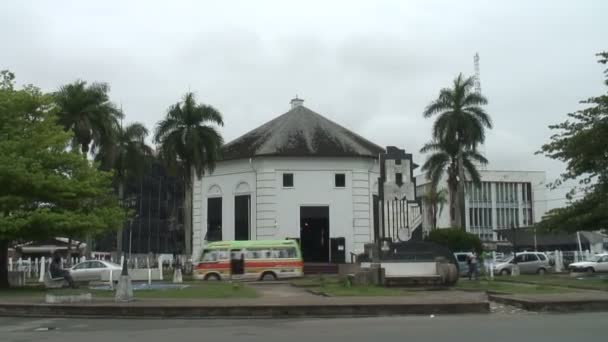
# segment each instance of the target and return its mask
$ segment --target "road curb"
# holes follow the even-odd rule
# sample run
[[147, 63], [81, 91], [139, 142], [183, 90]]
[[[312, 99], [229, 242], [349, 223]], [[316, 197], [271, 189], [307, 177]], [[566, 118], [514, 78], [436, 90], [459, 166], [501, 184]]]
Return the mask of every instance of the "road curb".
[[499, 303], [514, 306], [528, 311], [541, 312], [557, 312], [561, 313], [580, 312], [591, 312], [608, 311], [608, 300], [593, 300], [559, 301], [537, 301], [526, 299], [517, 298], [509, 296], [499, 295], [488, 295], [489, 300]]
[[573, 289], [583, 290], [598, 291], [602, 291], [606, 292], [608, 289], [597, 288], [589, 286], [579, 285], [560, 284], [554, 283], [541, 283], [530, 281], [521, 280], [499, 279], [495, 278], [495, 281], [510, 283], [522, 284], [531, 285], [545, 286], [554, 287], [563, 287]]
[[490, 313], [489, 301], [479, 302], [435, 304], [384, 304], [380, 305], [368, 304], [351, 305], [347, 304], [333, 305], [274, 305], [252, 306], [173, 306], [165, 305], [161, 306], [143, 305], [114, 305], [110, 304], [80, 305], [58, 304], [54, 305], [36, 304], [0, 304], [0, 316], [23, 317], [60, 317], [115, 318], [288, 318], [311, 317], [363, 317], [409, 315], [438, 314]]

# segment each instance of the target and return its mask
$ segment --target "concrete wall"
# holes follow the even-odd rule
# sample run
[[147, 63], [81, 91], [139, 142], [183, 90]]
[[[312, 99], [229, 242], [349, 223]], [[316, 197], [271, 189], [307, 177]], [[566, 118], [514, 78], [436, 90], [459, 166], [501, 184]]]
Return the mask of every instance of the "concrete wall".
[[[363, 244], [373, 240], [373, 217], [372, 194], [377, 193], [377, 178], [380, 170], [376, 159], [362, 158], [318, 158], [266, 157], [249, 160], [240, 160], [220, 162], [213, 173], [195, 181], [194, 185], [193, 222], [193, 243], [194, 259], [199, 257], [207, 229], [207, 216], [206, 207], [207, 199], [211, 197], [222, 197], [222, 236], [224, 240], [234, 240], [234, 196], [238, 194], [251, 194], [251, 239], [281, 239], [300, 236], [300, 206], [329, 206], [330, 237], [344, 237], [346, 241], [346, 259], [349, 260], [349, 252], [359, 253], [363, 251]], [[285, 189], [282, 185], [282, 173], [294, 173], [294, 187]], [[343, 188], [336, 188], [334, 182], [336, 173], [345, 173], [347, 185]]]

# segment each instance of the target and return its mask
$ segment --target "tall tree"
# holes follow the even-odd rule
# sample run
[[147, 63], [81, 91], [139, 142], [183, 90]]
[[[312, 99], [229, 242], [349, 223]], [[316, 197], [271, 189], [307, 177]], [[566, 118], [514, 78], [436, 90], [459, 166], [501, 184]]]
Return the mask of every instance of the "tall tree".
[[466, 180], [464, 154], [466, 150], [475, 151], [477, 146], [485, 142], [485, 128], [492, 129], [491, 118], [482, 107], [487, 104], [487, 99], [482, 95], [474, 90], [474, 77], [466, 78], [460, 73], [453, 82], [452, 87], [441, 89], [438, 98], [428, 105], [423, 114], [424, 118], [437, 117], [433, 126], [433, 137], [435, 141], [453, 145], [456, 150], [456, 178], [457, 194], [455, 198], [457, 208], [452, 225], [466, 228], [465, 211], [465, 184]]
[[118, 227], [123, 216], [123, 212], [112, 190], [110, 173], [100, 171], [79, 153], [67, 150], [72, 136], [71, 132], [66, 132], [58, 123], [51, 97], [32, 87], [19, 90], [15, 90], [10, 80], [13, 76], [9, 73], [2, 73], [4, 79], [0, 85], [0, 287], [8, 288], [7, 257], [9, 244], [14, 241], [23, 241], [60, 236], [70, 236], [81, 237]]
[[220, 149], [223, 144], [223, 138], [215, 127], [215, 125], [223, 126], [223, 119], [221, 113], [211, 106], [203, 104], [197, 104], [194, 94], [189, 92], [184, 96], [182, 101], [171, 106], [168, 110], [165, 118], [157, 123], [154, 140], [158, 146], [160, 156], [166, 162], [171, 169], [180, 169], [185, 181], [184, 224], [185, 246], [185, 254], [192, 255], [192, 186], [195, 176], [200, 179], [206, 171], [212, 172], [219, 157]]
[[439, 190], [435, 187], [431, 185], [427, 192], [422, 196], [422, 200], [424, 204], [428, 209], [428, 215], [431, 221], [431, 229], [433, 230], [437, 228], [437, 218], [443, 211], [445, 204], [447, 204], [447, 192], [445, 188]]
[[[551, 210], [539, 225], [547, 229], [571, 231], [608, 229], [608, 91], [602, 95], [589, 98], [580, 102], [587, 107], [569, 114], [567, 120], [559, 124], [548, 127], [556, 131], [550, 142], [542, 146], [539, 152], [550, 158], [566, 162], [566, 171], [552, 185], [556, 187], [561, 186], [563, 182], [571, 180], [578, 180], [579, 184], [567, 195], [571, 202], [567, 207]], [[608, 52], [598, 53], [599, 63], [608, 64]], [[607, 76], [604, 83], [608, 86], [608, 68], [604, 72]]]
[[[461, 224], [456, 215], [458, 211], [458, 167], [457, 169], [459, 152], [456, 144], [452, 144], [446, 141], [441, 142], [434, 142], [426, 144], [421, 150], [421, 153], [430, 153], [422, 168], [430, 182], [431, 188], [436, 189], [440, 186], [440, 182], [445, 172], [447, 179], [450, 210], [450, 217], [451, 225], [455, 227]], [[465, 147], [461, 154], [462, 158], [462, 163], [466, 177], [465, 179], [469, 179], [476, 185], [481, 184], [481, 177], [477, 169], [476, 165], [485, 165], [488, 163], [487, 159], [476, 150], [469, 147]]]
[[[110, 169], [114, 171], [114, 175], [118, 190], [118, 196], [121, 201], [125, 201], [125, 196], [124, 191], [129, 177], [137, 176], [141, 176], [152, 154], [152, 148], [144, 142], [149, 133], [148, 129], [143, 124], [135, 122], [124, 127], [119, 126], [113, 136], [114, 143], [110, 144], [102, 145], [99, 152], [96, 156], [96, 160], [106, 169]], [[122, 227], [117, 233], [117, 251], [122, 252], [123, 243], [122, 238]]]
[[83, 154], [87, 155], [89, 151], [94, 152], [103, 145], [110, 145], [113, 141], [113, 133], [116, 132], [119, 122], [123, 115], [109, 99], [109, 85], [106, 83], [93, 83], [87, 86], [87, 82], [79, 80], [73, 83], [62, 86], [55, 94], [55, 101], [59, 109], [58, 114], [59, 122], [65, 129], [73, 132], [72, 148], [78, 148]]

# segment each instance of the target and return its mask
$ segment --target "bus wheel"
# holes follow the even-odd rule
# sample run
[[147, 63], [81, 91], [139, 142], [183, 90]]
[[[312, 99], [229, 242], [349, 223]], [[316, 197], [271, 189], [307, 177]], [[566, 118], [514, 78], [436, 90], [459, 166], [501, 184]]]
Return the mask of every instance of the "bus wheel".
[[209, 274], [207, 274], [204, 279], [207, 281], [219, 281], [220, 279], [220, 278], [217, 274], [213, 273]]
[[266, 272], [262, 274], [261, 279], [261, 280], [266, 281], [272, 281], [277, 280], [277, 279], [276, 275], [272, 272]]

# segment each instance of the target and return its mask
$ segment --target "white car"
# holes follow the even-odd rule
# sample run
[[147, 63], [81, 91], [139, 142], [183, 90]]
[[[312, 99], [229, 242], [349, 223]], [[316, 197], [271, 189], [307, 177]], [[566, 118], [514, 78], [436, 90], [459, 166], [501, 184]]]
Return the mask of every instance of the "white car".
[[591, 257], [585, 261], [573, 263], [568, 266], [571, 272], [584, 272], [588, 273], [601, 272], [608, 272], [608, 253], [604, 253], [602, 254], [598, 254]]
[[72, 267], [69, 271], [74, 281], [78, 282], [97, 281], [101, 281], [102, 277], [102, 273], [111, 270], [117, 274], [122, 270], [121, 266], [107, 261], [99, 260], [89, 260], [77, 264]]

